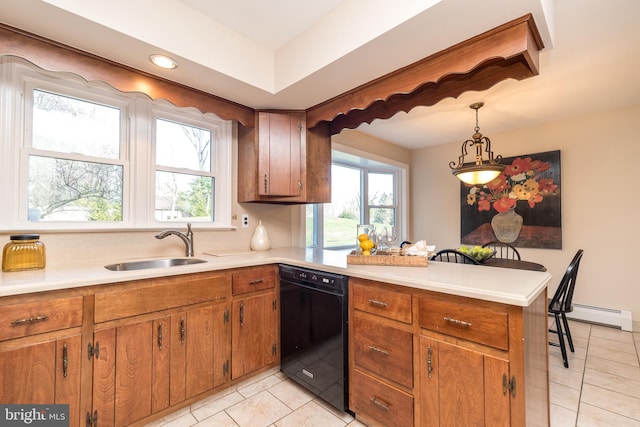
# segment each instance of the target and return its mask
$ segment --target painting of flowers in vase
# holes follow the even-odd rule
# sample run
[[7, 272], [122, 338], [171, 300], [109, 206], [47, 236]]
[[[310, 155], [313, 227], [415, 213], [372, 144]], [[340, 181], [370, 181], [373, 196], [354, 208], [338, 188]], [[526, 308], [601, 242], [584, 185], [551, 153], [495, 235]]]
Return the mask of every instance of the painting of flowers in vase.
[[461, 243], [471, 245], [481, 245], [490, 241], [502, 241], [518, 247], [562, 249], [561, 208], [560, 150], [553, 151], [505, 158], [500, 162], [507, 167], [496, 179], [480, 187], [461, 183]]

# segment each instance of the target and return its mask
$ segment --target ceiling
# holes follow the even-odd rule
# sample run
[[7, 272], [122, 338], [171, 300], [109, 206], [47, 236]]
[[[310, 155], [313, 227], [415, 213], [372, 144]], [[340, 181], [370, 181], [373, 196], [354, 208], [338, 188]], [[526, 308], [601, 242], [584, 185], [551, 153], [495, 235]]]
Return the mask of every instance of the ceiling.
[[[467, 107], [478, 100], [486, 103], [479, 113], [481, 131], [489, 136], [499, 132], [640, 104], [640, 2], [633, 0], [480, 0], [304, 0], [304, 6], [297, 0], [111, 0], [107, 2], [88, 2], [84, 0], [0, 0], [0, 21], [153, 74], [220, 96], [253, 108], [306, 109], [339, 94], [525, 14], [532, 13], [546, 47], [540, 55], [540, 75], [521, 81], [507, 80], [484, 92], [466, 92], [456, 99], [446, 99], [431, 107], [418, 107], [408, 113], [399, 113], [390, 119], [363, 125], [358, 130], [411, 149], [462, 140], [471, 137], [475, 123], [474, 112]], [[169, 71], [154, 69], [147, 59], [151, 53], [166, 53], [178, 60], [179, 68]]]

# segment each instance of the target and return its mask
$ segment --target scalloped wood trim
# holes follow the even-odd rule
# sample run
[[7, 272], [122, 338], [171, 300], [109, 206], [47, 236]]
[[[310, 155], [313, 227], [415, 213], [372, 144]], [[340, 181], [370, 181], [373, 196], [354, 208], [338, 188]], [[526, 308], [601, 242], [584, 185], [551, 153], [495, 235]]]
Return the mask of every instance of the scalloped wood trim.
[[401, 111], [407, 112], [417, 106], [430, 106], [447, 97], [456, 97], [467, 90], [485, 90], [503, 80], [510, 78], [521, 80], [538, 74], [538, 53], [544, 46], [532, 16], [529, 14], [451, 47], [310, 108], [306, 110], [308, 128], [312, 127], [323, 121], [330, 122], [330, 134], [336, 134], [346, 128], [355, 128], [363, 123], [370, 123], [375, 119], [386, 119]]
[[254, 127], [254, 109], [242, 105], [165, 79], [159, 78], [74, 48], [9, 26], [0, 23], [0, 55], [14, 55], [22, 58], [45, 70], [72, 72], [89, 81], [99, 81], [104, 82], [123, 92], [132, 92], [143, 93], [154, 99], [164, 99], [179, 107], [194, 107], [205, 113], [212, 113], [225, 120], [236, 120], [246, 126]]

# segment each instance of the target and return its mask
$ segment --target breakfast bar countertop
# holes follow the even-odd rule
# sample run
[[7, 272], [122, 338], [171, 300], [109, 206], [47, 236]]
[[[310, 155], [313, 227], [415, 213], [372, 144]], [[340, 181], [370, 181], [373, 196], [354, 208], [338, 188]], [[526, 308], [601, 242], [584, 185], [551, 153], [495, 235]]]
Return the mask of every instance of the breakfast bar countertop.
[[550, 273], [502, 268], [486, 268], [481, 266], [429, 261], [428, 266], [409, 267], [405, 266], [347, 265], [346, 258], [348, 251], [337, 251], [303, 248], [280, 248], [261, 252], [245, 251], [200, 253], [194, 257], [207, 261], [199, 264], [125, 271], [109, 271], [103, 265], [131, 260], [106, 260], [102, 262], [89, 262], [48, 266], [44, 269], [0, 273], [0, 297], [6, 296], [144, 279], [278, 263], [282, 263], [409, 287], [519, 306], [528, 306], [543, 292], [551, 278]]

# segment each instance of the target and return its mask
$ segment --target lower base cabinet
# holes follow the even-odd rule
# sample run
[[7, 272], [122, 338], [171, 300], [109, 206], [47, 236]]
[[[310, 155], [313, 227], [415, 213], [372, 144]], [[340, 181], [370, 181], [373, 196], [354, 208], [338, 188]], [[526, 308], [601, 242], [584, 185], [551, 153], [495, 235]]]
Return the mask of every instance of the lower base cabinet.
[[241, 269], [234, 271], [232, 275], [233, 297], [231, 314], [232, 324], [231, 331], [232, 361], [231, 378], [235, 380], [265, 367], [276, 363], [279, 359], [278, 333], [279, 329], [279, 297], [276, 284], [276, 267], [272, 266]]
[[350, 409], [357, 414], [361, 414], [365, 415], [367, 420], [372, 421], [374, 425], [393, 427], [401, 427], [413, 425], [414, 416], [413, 411], [414, 403], [413, 396], [405, 392], [360, 371], [356, 369], [351, 375], [350, 396]]
[[421, 417], [419, 426], [510, 426], [510, 391], [503, 388], [503, 380], [509, 378], [509, 362], [483, 353], [455, 345], [421, 336], [420, 341], [420, 351]]
[[[523, 307], [409, 288], [367, 280], [351, 278], [350, 283], [350, 331], [353, 343], [350, 365], [350, 408], [365, 424], [387, 426], [452, 427], [463, 426], [532, 426], [549, 427], [546, 292], [541, 293], [530, 306]], [[412, 376], [402, 372], [403, 366], [411, 370]]]
[[80, 426], [81, 337], [79, 334], [66, 337], [42, 341], [35, 343], [20, 345], [14, 348], [0, 347], [0, 403], [25, 404], [64, 404], [69, 405], [69, 426]]
[[98, 411], [101, 425], [125, 426], [212, 389], [224, 383], [225, 379], [215, 375], [216, 365], [223, 367], [227, 360], [217, 358], [215, 348], [226, 348], [226, 341], [216, 336], [216, 332], [224, 330], [224, 314], [227, 304], [222, 303], [187, 310], [161, 318], [120, 326], [95, 333], [94, 342], [99, 344], [94, 365], [94, 412]]

